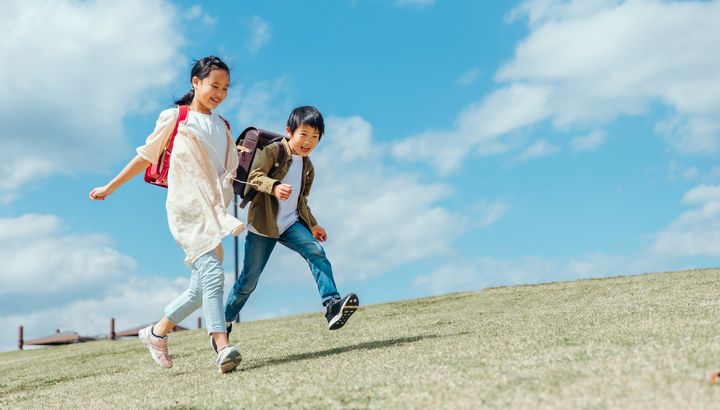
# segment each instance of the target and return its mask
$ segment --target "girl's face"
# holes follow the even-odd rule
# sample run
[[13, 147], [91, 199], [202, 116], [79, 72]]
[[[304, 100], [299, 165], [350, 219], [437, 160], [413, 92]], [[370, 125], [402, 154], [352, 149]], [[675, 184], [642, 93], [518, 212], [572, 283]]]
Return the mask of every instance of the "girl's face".
[[309, 155], [312, 150], [316, 147], [319, 141], [320, 137], [319, 131], [315, 128], [304, 124], [301, 124], [293, 133], [289, 127], [286, 128], [287, 135], [289, 136], [289, 143], [292, 153], [298, 155], [305, 157]]
[[192, 77], [192, 84], [195, 91], [195, 95], [191, 106], [198, 111], [208, 114], [214, 109], [226, 98], [230, 79], [227, 71], [220, 69], [213, 69], [207, 77], [201, 80], [197, 77]]

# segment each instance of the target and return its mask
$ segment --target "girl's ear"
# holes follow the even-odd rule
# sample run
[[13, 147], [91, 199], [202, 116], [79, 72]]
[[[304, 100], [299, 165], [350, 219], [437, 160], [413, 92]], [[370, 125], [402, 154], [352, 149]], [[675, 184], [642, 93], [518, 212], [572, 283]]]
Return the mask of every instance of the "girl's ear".
[[286, 127], [286, 132], [288, 136], [288, 138], [291, 138], [292, 136], [292, 132], [290, 127]]
[[199, 88], [201, 81], [197, 76], [193, 76], [191, 80], [192, 87], [194, 90], [198, 90], [196, 89]]

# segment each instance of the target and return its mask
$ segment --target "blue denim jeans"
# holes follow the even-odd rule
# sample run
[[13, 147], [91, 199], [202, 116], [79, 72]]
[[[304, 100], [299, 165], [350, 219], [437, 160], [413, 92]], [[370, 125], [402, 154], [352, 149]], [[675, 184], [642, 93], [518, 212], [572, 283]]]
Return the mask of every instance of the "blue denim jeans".
[[278, 239], [266, 237], [249, 232], [246, 237], [243, 267], [242, 272], [232, 288], [225, 306], [225, 320], [229, 322], [234, 320], [257, 285], [260, 276], [277, 242], [298, 253], [307, 261], [318, 288], [322, 301], [340, 297], [334, 281], [331, 264], [326, 256], [323, 248], [304, 224], [298, 221], [280, 235]]
[[189, 288], [169, 304], [165, 309], [165, 315], [172, 322], [177, 324], [186, 318], [202, 305], [208, 333], [226, 333], [226, 328], [223, 319], [223, 303], [224, 271], [217, 250], [213, 250], [197, 258], [192, 265], [192, 273]]

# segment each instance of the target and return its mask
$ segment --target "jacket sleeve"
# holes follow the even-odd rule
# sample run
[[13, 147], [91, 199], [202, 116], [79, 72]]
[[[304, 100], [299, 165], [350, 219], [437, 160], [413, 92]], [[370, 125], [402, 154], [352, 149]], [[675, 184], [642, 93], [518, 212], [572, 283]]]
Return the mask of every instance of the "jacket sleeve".
[[152, 133], [148, 136], [144, 145], [136, 149], [137, 154], [146, 160], [154, 164], [157, 163], [168, 142], [176, 123], [178, 112], [177, 108], [162, 111], [157, 119], [155, 127]]
[[270, 171], [275, 163], [277, 156], [277, 147], [275, 144], [267, 145], [264, 149], [258, 151], [256, 156], [252, 164], [250, 172], [248, 176], [248, 183], [252, 185], [259, 192], [270, 194], [273, 195], [273, 188], [279, 181], [268, 176], [269, 171]]
[[311, 162], [307, 161], [309, 162], [308, 171], [307, 175], [304, 177], [306, 178], [304, 190], [302, 194], [308, 214], [310, 220], [311, 228], [318, 224], [316, 219], [312, 213], [311, 209], [308, 203], [308, 199], [314, 179], [314, 168]]

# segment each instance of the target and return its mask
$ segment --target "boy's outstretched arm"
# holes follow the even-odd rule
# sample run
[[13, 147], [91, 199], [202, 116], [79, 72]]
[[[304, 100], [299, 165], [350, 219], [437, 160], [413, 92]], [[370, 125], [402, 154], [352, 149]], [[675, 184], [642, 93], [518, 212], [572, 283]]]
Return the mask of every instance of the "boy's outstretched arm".
[[150, 161], [148, 161], [139, 155], [136, 155], [123, 169], [120, 173], [107, 184], [104, 186], [94, 188], [90, 193], [89, 196], [91, 200], [103, 200], [114, 192], [118, 188], [131, 179], [146, 169], [150, 165]]

